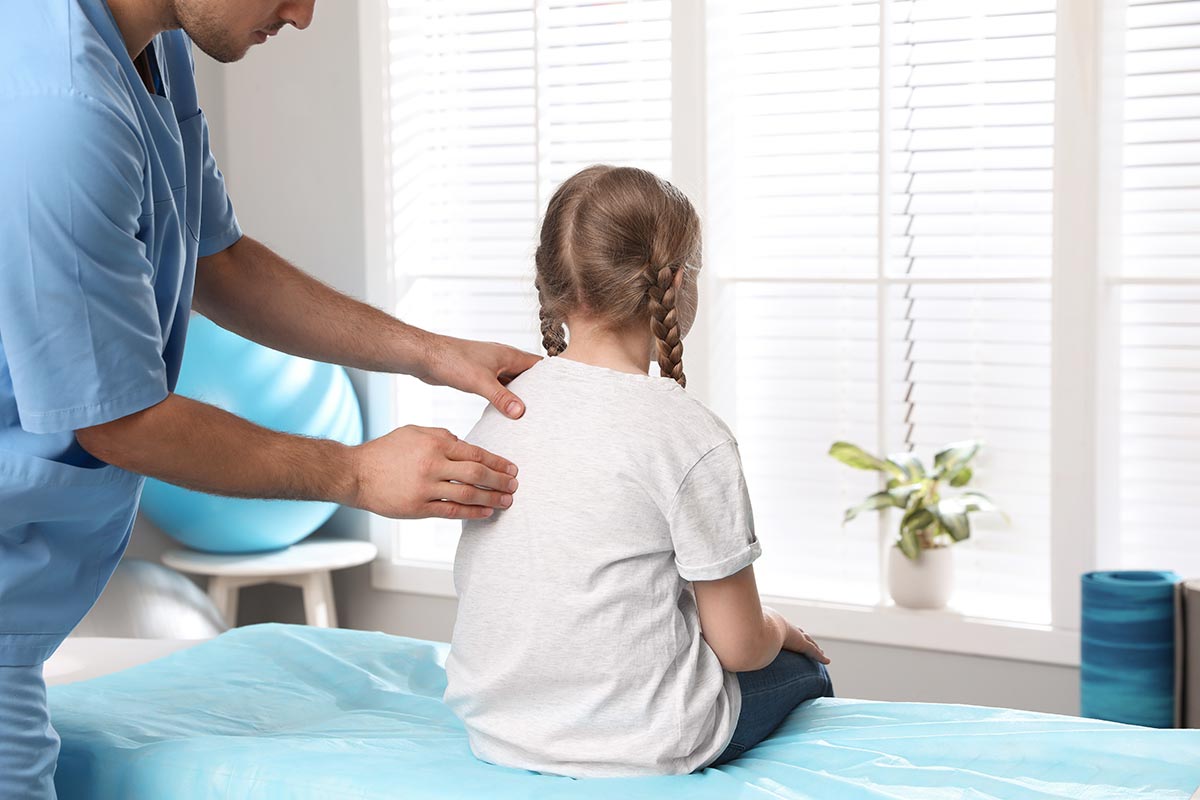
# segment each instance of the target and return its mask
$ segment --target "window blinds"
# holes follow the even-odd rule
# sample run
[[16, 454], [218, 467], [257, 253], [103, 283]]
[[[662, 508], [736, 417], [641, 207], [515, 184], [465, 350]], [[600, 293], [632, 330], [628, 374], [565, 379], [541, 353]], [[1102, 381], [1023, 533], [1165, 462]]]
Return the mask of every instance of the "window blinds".
[[710, 101], [710, 211], [706, 233], [707, 266], [717, 277], [714, 317], [727, 335], [718, 334], [714, 373], [723, 377], [713, 407], [736, 431], [765, 557], [755, 566], [760, 588], [767, 594], [871, 605], [879, 599], [877, 523], [867, 514], [840, 530], [843, 510], [875, 489], [872, 476], [839, 466], [825, 454], [834, 439], [846, 439], [873, 450], [878, 440], [878, 285], [846, 283], [845, 279], [873, 279], [878, 266], [879, 62], [878, 4], [874, 2], [708, 2]]
[[1126, 9], [1123, 149], [1122, 234], [1123, 258], [1118, 282], [1120, 325], [1120, 481], [1121, 561], [1132, 568], [1172, 568], [1185, 575], [1200, 574], [1200, 504], [1194, 487], [1200, 478], [1200, 192], [1200, 1], [1150, 2], [1131, 0]]
[[[563, 0], [472, 0], [450, 3], [427, 0], [390, 0], [390, 194], [392, 198], [392, 257], [400, 295], [398, 314], [408, 322], [443, 334], [505, 343], [540, 353], [532, 259], [540, 214], [557, 184], [582, 167], [599, 162], [637, 165], [670, 178], [671, 88], [671, 0], [632, 0], [604, 3]], [[444, 427], [465, 437], [483, 409], [483, 401], [448, 389], [435, 389], [405, 378], [396, 380], [394, 400], [398, 422]], [[443, 562], [452, 561], [460, 524], [448, 521], [400, 522], [393, 552], [394, 558]]]
[[[872, 475], [848, 470], [825, 456], [830, 441], [847, 438], [869, 449], [931, 451], [953, 438], [985, 439], [975, 483], [1011, 514], [1012, 523], [976, 516], [977, 537], [959, 549], [958, 608], [973, 615], [1031, 622], [1049, 621], [1050, 256], [1055, 17], [1053, 0], [707, 0], [707, 268], [713, 290], [704, 298], [712, 331], [711, 403], [737, 432], [768, 558], [760, 564], [760, 582], [767, 593], [860, 604], [880, 599], [879, 527], [869, 515], [840, 531], [841, 511], [876, 487]], [[433, 330], [538, 349], [531, 262], [538, 215], [559, 180], [595, 161], [637, 164], [671, 176], [671, 3], [661, 0], [607, 3], [392, 0], [390, 158], [393, 251], [403, 317]], [[1192, 485], [1200, 470], [1200, 232], [1200, 0], [1126, 0], [1121, 269], [1114, 278], [1119, 330], [1120, 547], [1123, 565], [1200, 571]], [[404, 381], [397, 383], [398, 419], [467, 432], [482, 401]], [[397, 552], [402, 558], [450, 560], [457, 524], [406, 523]]]
[[736, 385], [717, 406], [738, 432], [764, 546], [773, 553], [760, 569], [765, 592], [864, 604], [879, 599], [878, 524], [869, 518], [839, 531], [841, 511], [875, 488], [872, 476], [853, 473], [825, 455], [833, 439], [849, 439], [871, 450], [913, 450], [928, 458], [941, 444], [968, 437], [986, 440], [975, 482], [1011, 513], [1014, 524], [976, 517], [977, 538], [959, 550], [958, 608], [973, 615], [1042, 622], [1049, 618], [1049, 301], [1055, 25], [1053, 0], [968, 3], [922, 0], [880, 3], [828, 0], [783, 3], [710, 0], [711, 154], [711, 264], [720, 282], [721, 321], [732, 328], [732, 340], [719, 346], [720, 371]]
[[958, 577], [954, 605], [967, 614], [1031, 622], [1049, 622], [1050, 559], [1049, 490], [1051, 208], [1053, 156], [1055, 0], [978, 1], [912, 0], [892, 3], [889, 230], [888, 375], [888, 446], [930, 455], [947, 442], [970, 438], [984, 440], [973, 482], [1010, 514], [1011, 526], [993, 515], [974, 515], [972, 539], [956, 548]]

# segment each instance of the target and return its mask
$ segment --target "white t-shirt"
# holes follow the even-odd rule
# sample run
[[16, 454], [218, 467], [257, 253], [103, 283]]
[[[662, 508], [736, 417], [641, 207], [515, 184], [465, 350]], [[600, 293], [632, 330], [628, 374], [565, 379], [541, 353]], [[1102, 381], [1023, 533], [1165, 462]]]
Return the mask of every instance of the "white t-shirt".
[[626, 374], [557, 357], [538, 363], [511, 384], [528, 408], [523, 418], [513, 422], [489, 407], [467, 439], [518, 464], [520, 485], [512, 507], [485, 520], [465, 522], [454, 566], [459, 607], [447, 669], [446, 701], [465, 723], [474, 754], [488, 762], [577, 777], [688, 773], [719, 756], [731, 738], [741, 705], [736, 675], [725, 672], [702, 636], [691, 581], [726, 578], [752, 563], [760, 553], [736, 444], [727, 426], [670, 379]]

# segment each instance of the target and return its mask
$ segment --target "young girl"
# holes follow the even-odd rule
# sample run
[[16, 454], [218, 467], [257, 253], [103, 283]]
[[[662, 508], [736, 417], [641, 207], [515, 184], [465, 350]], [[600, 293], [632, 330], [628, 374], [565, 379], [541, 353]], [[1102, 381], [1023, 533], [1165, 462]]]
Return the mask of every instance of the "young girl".
[[[565, 181], [548, 204], [536, 257], [543, 340], [548, 357], [511, 384], [528, 406], [523, 419], [514, 422], [488, 409], [468, 439], [521, 465], [521, 489], [513, 506], [487, 519], [465, 522], [454, 566], [459, 607], [447, 669], [446, 701], [464, 721], [474, 754], [493, 763], [577, 777], [679, 774], [731, 760], [766, 737], [801, 701], [833, 694], [823, 653], [813, 640], [774, 611], [761, 606], [751, 564], [760, 554], [735, 439], [719, 418], [686, 394], [681, 343], [695, 317], [701, 242], [699, 217], [685, 195], [644, 170], [594, 166]], [[646, 374], [655, 354], [663, 377]]]

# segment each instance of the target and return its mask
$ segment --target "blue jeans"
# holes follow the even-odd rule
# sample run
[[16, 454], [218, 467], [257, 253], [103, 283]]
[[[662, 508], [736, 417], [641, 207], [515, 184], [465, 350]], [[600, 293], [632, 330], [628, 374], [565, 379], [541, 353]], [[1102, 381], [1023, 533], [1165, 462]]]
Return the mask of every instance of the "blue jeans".
[[825, 666], [804, 655], [782, 650], [773, 662], [761, 670], [737, 673], [742, 699], [740, 714], [730, 743], [720, 756], [707, 766], [717, 766], [737, 758], [769, 736], [798, 705], [813, 698], [834, 696], [831, 679]]

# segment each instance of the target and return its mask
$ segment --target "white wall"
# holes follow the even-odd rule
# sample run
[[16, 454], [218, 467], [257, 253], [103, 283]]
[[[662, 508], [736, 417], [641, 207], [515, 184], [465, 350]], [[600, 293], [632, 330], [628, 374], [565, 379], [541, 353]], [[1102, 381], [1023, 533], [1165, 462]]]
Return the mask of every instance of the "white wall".
[[[222, 67], [203, 62], [199, 68], [206, 109], [220, 135], [214, 148], [226, 174], [233, 199], [245, 229], [321, 279], [360, 298], [366, 286], [361, 165], [362, 152], [358, 76], [358, 2], [319, 2], [316, 21], [307, 32], [288, 31], [238, 64]], [[836, 689], [842, 696], [1000, 705], [1065, 713], [1078, 712], [1078, 669], [1072, 668], [831, 640], [822, 642], [831, 658]], [[340, 573], [335, 580], [343, 625], [433, 639], [450, 637], [456, 601], [373, 590], [366, 567]], [[282, 590], [266, 589], [244, 595], [242, 621], [267, 619], [298, 620], [298, 598]], [[338, 535], [366, 538], [366, 516], [356, 512], [339, 512], [328, 529]], [[161, 535], [142, 523], [133, 552], [152, 555], [162, 544]]]
[[[1066, 714], [1078, 714], [1078, 669], [1033, 663], [827, 639], [820, 641], [831, 661], [830, 670], [839, 696], [873, 699], [960, 703], [1012, 707]], [[425, 639], [446, 640], [452, 631], [456, 602], [452, 599], [377, 591], [370, 588], [366, 567], [347, 572], [337, 584], [337, 601], [342, 609], [352, 609], [348, 622], [354, 627], [391, 632]]]

